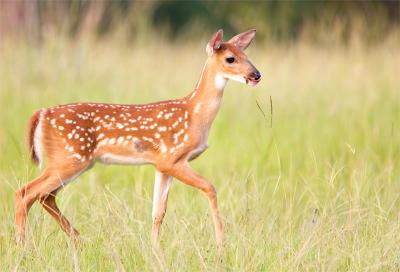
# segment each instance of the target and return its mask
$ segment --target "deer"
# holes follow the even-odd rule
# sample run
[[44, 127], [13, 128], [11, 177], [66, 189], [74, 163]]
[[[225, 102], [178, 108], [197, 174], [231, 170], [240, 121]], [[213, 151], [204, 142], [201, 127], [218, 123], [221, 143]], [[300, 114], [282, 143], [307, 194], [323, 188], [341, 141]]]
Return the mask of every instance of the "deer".
[[219, 29], [211, 38], [206, 47], [207, 59], [198, 82], [193, 91], [183, 98], [146, 104], [75, 103], [40, 109], [31, 116], [28, 125], [28, 142], [31, 160], [37, 165], [46, 165], [40, 175], [15, 192], [16, 212], [15, 220], [16, 230], [16, 242], [24, 242], [27, 217], [29, 211], [34, 202], [38, 201], [42, 206], [56, 221], [65, 233], [75, 241], [79, 239], [79, 233], [61, 212], [56, 203], [56, 195], [63, 188], [93, 166], [97, 162], [108, 164], [138, 165], [149, 164], [155, 166], [155, 179], [153, 196], [151, 240], [157, 242], [160, 230], [167, 208], [168, 193], [173, 178], [197, 189], [204, 193], [208, 200], [214, 225], [217, 248], [221, 250], [224, 240], [223, 226], [218, 210], [216, 189], [210, 181], [196, 173], [188, 163], [201, 155], [207, 148], [209, 130], [220, 108], [224, 89], [229, 79], [254, 86], [260, 82], [261, 74], [249, 60], [244, 52], [255, 37], [256, 30], [252, 29], [234, 36], [227, 42], [223, 42], [223, 30]]

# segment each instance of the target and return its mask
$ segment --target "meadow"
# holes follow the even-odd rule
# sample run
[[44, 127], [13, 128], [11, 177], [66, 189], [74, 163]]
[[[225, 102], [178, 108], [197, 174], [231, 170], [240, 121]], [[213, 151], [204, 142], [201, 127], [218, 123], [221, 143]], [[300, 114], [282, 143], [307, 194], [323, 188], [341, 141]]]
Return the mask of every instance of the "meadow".
[[41, 172], [30, 162], [25, 141], [25, 130], [28, 119], [34, 110], [58, 104], [81, 101], [120, 103], [143, 103], [184, 96], [195, 86], [206, 58], [204, 39], [193, 42], [182, 41], [174, 43], [152, 40], [128, 44], [111, 39], [70, 41], [58, 36], [47, 38], [39, 47], [25, 42], [3, 43], [0, 52], [0, 260], [0, 271], [294, 271], [392, 271], [400, 269], [400, 123], [400, 56], [397, 43], [391, 40], [368, 48], [357, 43], [347, 46], [334, 45], [321, 47], [305, 42], [289, 45], [274, 45], [256, 41], [248, 50], [249, 57], [263, 75], [262, 82], [254, 88], [230, 81], [225, 90], [222, 107], [210, 133], [208, 150], [191, 164], [199, 173], [212, 181], [218, 192], [220, 212], [224, 223], [226, 243], [223, 255], [217, 256], [211, 216], [206, 198], [198, 191], [174, 180], [169, 196], [168, 209], [161, 231], [160, 250], [152, 248], [150, 240], [152, 195], [154, 179], [153, 167], [104, 166], [99, 164], [64, 189], [57, 197], [59, 207], [81, 233], [82, 242], [76, 250], [53, 219], [36, 203], [30, 211], [26, 244], [18, 247], [14, 241], [14, 191]]

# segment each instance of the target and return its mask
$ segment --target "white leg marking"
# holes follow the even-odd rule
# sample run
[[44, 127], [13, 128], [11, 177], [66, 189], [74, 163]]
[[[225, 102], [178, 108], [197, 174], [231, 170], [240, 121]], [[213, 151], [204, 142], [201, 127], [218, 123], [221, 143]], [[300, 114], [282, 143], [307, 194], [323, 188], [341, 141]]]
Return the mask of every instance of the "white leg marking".
[[172, 177], [164, 174], [156, 170], [155, 181], [153, 197], [152, 218], [154, 223], [157, 212], [158, 209], [162, 207], [165, 203], [167, 199], [170, 186], [171, 185]]

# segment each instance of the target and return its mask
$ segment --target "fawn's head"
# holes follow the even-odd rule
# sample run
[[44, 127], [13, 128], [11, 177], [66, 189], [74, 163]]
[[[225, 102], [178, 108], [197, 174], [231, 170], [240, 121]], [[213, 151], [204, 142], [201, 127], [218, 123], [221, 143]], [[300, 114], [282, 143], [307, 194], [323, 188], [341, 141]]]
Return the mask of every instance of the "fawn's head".
[[261, 79], [261, 74], [248, 59], [243, 51], [249, 46], [255, 36], [256, 30], [249, 30], [232, 37], [229, 41], [225, 42], [222, 41], [223, 33], [222, 29], [214, 34], [208, 43], [206, 50], [208, 55], [212, 60], [217, 68], [217, 73], [225, 79], [230, 79], [253, 86], [257, 84]]

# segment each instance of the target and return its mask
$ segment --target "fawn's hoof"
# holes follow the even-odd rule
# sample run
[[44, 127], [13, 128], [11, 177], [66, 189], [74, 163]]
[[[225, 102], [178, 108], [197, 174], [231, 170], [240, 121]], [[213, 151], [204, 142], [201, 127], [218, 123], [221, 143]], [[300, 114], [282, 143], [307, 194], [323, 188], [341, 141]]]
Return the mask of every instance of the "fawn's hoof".
[[23, 235], [17, 234], [15, 236], [15, 240], [16, 244], [21, 245], [24, 243], [24, 239]]

